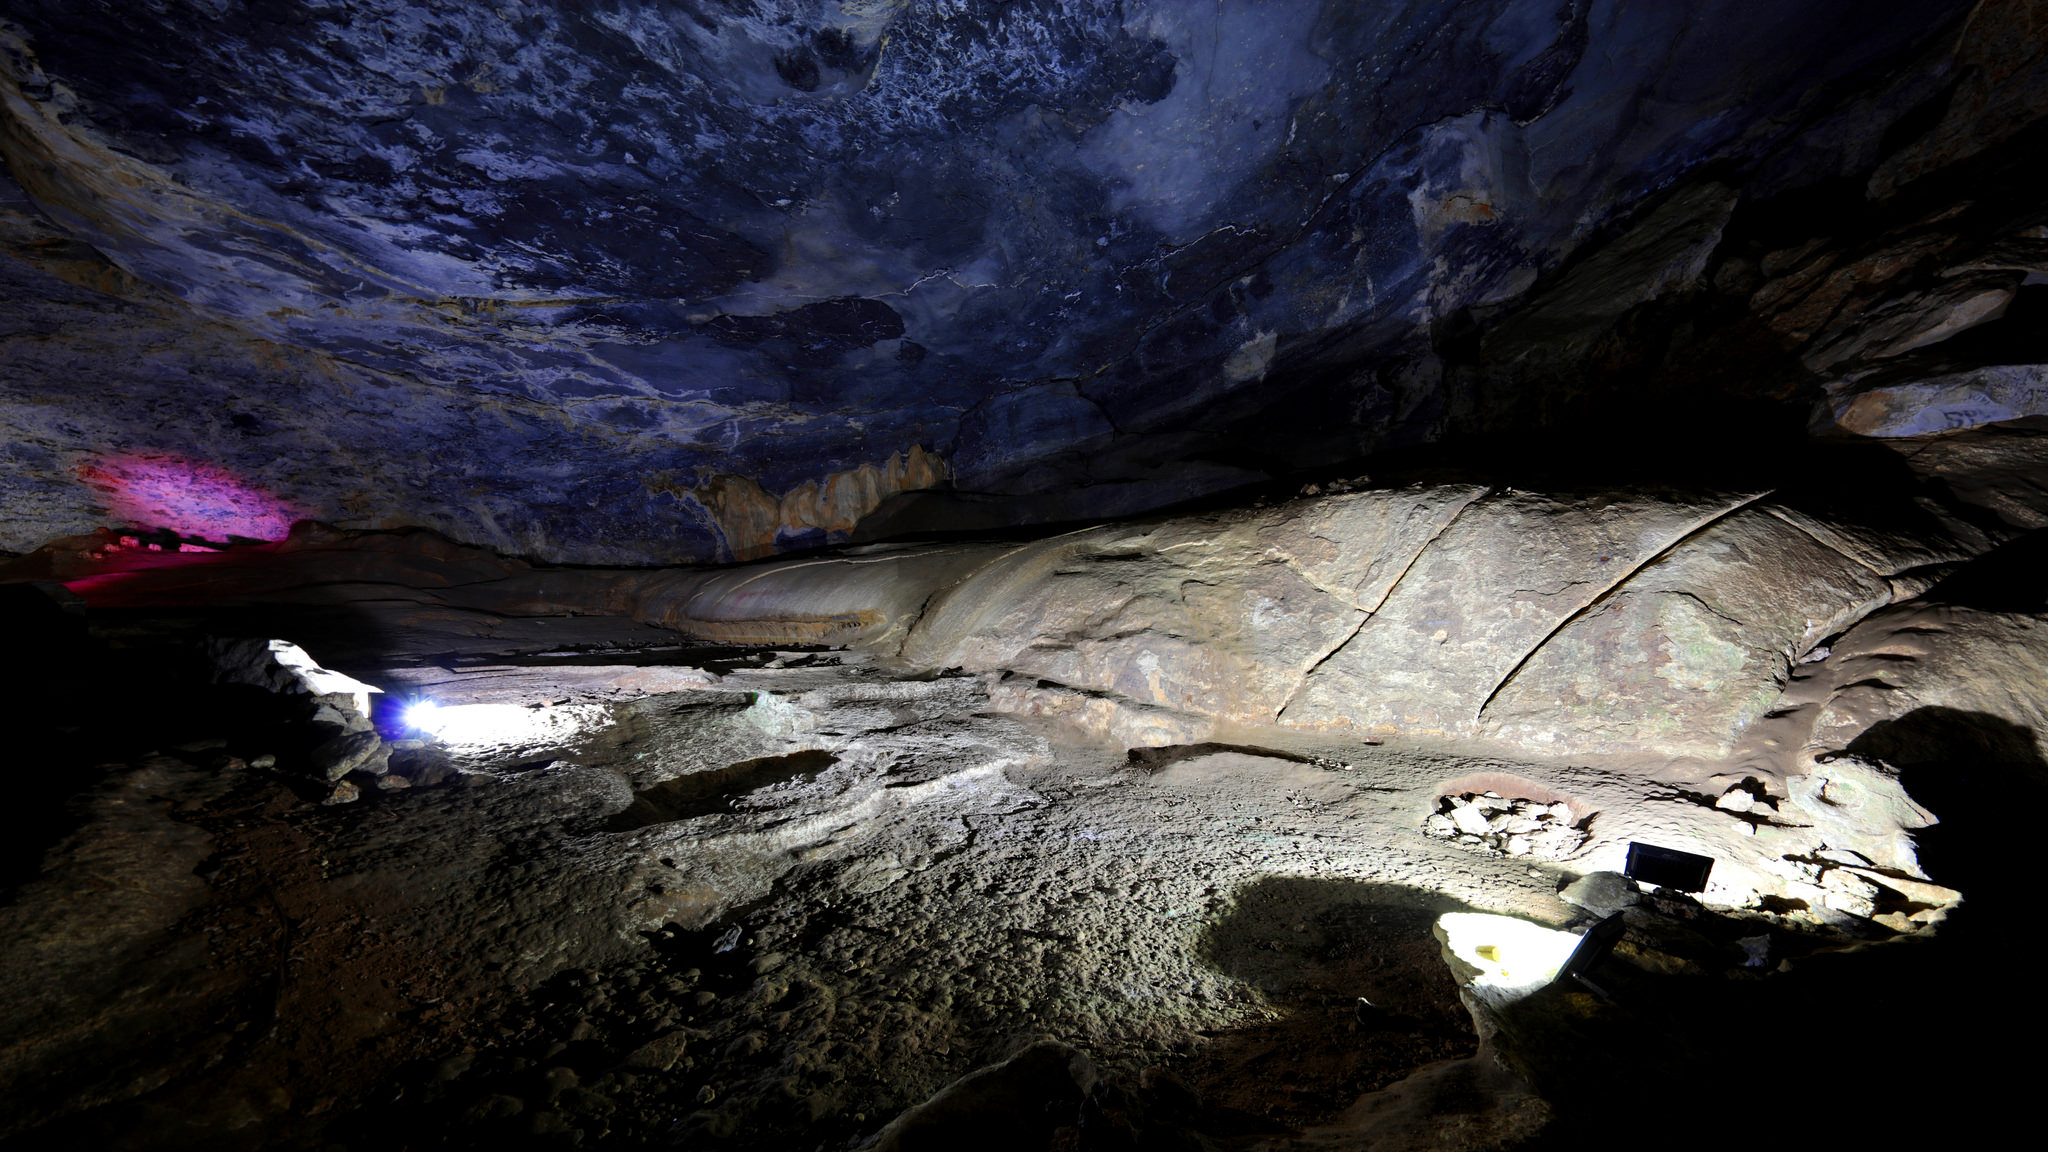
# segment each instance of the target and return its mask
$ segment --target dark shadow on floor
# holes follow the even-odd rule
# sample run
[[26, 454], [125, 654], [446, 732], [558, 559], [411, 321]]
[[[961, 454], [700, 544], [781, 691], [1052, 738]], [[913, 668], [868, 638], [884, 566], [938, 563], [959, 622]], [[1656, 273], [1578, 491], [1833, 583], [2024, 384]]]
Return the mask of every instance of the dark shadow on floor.
[[231, 755], [247, 760], [266, 752], [283, 757], [302, 756], [310, 733], [300, 721], [301, 702], [285, 700], [252, 686], [213, 684], [211, 667], [190, 642], [206, 632], [224, 635], [246, 634], [157, 614], [148, 628], [117, 612], [110, 628], [102, 610], [87, 610], [58, 586], [0, 585], [0, 627], [12, 642], [6, 661], [0, 661], [0, 692], [18, 754], [10, 773], [7, 803], [0, 806], [0, 900], [37, 875], [45, 854], [79, 826], [73, 800], [102, 780], [107, 764], [133, 763], [150, 754], [167, 755], [201, 767]]
[[1295, 753], [1256, 746], [1209, 742], [1193, 744], [1130, 748], [1126, 754], [1128, 763], [1150, 774], [1156, 774], [1176, 764], [1212, 754], [1232, 753], [1277, 759], [1298, 763], [1313, 763], [1313, 758]]
[[788, 754], [752, 759], [723, 768], [691, 773], [655, 785], [639, 792], [630, 806], [612, 817], [606, 824], [607, 831], [622, 832], [732, 810], [732, 800], [754, 791], [795, 780], [809, 780], [838, 761], [833, 753], [821, 750], [803, 750]]
[[1220, 1033], [1177, 1073], [1214, 1109], [1275, 1128], [1298, 1129], [1330, 1123], [1362, 1095], [1386, 1087], [1431, 1062], [1471, 1056], [1478, 1041], [1431, 929], [1439, 914], [1470, 909], [1441, 894], [1402, 885], [1278, 876], [1263, 879], [1237, 892], [1228, 911], [1205, 928], [1196, 944], [1198, 956], [1219, 971], [1251, 984], [1280, 1015], [1268, 1022]]

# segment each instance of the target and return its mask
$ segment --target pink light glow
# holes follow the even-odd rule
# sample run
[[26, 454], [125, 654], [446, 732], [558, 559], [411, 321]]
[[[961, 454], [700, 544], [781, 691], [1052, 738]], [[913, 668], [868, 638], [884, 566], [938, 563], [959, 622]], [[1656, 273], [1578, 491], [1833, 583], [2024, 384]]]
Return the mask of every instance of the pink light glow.
[[108, 457], [76, 467], [79, 478], [101, 497], [118, 526], [170, 530], [179, 535], [221, 541], [232, 535], [261, 540], [282, 540], [302, 513], [278, 498], [242, 480], [222, 468], [171, 456], [134, 454]]

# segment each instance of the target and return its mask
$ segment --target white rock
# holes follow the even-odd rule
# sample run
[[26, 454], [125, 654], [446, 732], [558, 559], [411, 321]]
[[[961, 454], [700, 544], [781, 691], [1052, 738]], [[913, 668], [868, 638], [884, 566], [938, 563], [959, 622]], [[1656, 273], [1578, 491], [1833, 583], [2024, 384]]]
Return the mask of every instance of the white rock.
[[1455, 808], [1449, 815], [1459, 830], [1476, 837], [1483, 835], [1490, 831], [1489, 821], [1477, 806]]
[[1876, 915], [1876, 907], [1873, 899], [1853, 893], [1828, 889], [1822, 899], [1824, 905], [1837, 911], [1868, 919]]
[[1938, 824], [1937, 818], [1910, 798], [1898, 781], [1896, 771], [1881, 763], [1847, 755], [1838, 755], [1816, 765], [1812, 774], [1790, 776], [1785, 782], [1793, 805], [1836, 845], [1855, 843], [1863, 856], [1879, 866], [1918, 876], [1922, 875], [1910, 831]]
[[283, 640], [209, 638], [200, 645], [214, 665], [216, 682], [249, 684], [280, 693], [339, 697], [366, 718], [370, 713], [369, 695], [381, 693], [382, 689], [320, 667], [301, 647]]
[[1568, 856], [1582, 845], [1587, 838], [1585, 834], [1567, 827], [1551, 824], [1529, 836], [1534, 854], [1560, 859]]
[[1737, 786], [1728, 790], [1714, 805], [1717, 809], [1735, 813], [1742, 813], [1750, 811], [1756, 803], [1754, 796], [1742, 787]]
[[1819, 880], [1824, 893], [1822, 901], [1827, 907], [1856, 916], [1870, 918], [1876, 914], [1876, 901], [1880, 891], [1878, 886], [1865, 877], [1844, 869], [1837, 868], [1826, 871]]
[[1852, 893], [1873, 899], [1877, 896], [1879, 889], [1875, 883], [1854, 871], [1840, 868], [1827, 869], [1821, 876], [1818, 883], [1826, 890]]
[[1894, 890], [1914, 902], [1938, 906], [1949, 905], [1960, 902], [1962, 895], [1959, 891], [1937, 884], [1870, 872], [1862, 869], [1853, 869], [1859, 874], [1879, 885]]

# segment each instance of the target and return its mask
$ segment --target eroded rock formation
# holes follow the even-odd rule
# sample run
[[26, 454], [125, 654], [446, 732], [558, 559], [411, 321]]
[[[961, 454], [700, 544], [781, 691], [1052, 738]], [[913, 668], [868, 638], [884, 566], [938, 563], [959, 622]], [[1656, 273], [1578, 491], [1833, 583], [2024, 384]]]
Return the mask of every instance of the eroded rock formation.
[[[206, 603], [243, 610], [338, 610], [404, 640], [358, 644], [338, 635], [335, 656], [371, 679], [462, 702], [518, 697], [525, 679], [496, 672], [484, 697], [443, 651], [518, 644], [524, 619], [537, 641], [611, 642], [664, 634], [717, 645], [827, 645], [916, 676], [975, 674], [975, 699], [951, 707], [1047, 719], [1121, 749], [1305, 740], [1461, 747], [1524, 764], [1496, 781], [1443, 781], [1446, 799], [1479, 792], [1565, 806], [1574, 835], [1546, 855], [1603, 865], [1633, 836], [1690, 845], [1723, 861], [1712, 896], [1727, 904], [1786, 898], [1876, 915], [1875, 897], [1820, 886], [1828, 874], [1930, 894], [1910, 834], [1935, 819], [1906, 795], [1862, 733], [1926, 708], [2006, 726], [2033, 756], [2043, 730], [2026, 565], [2036, 546], [2020, 524], [1953, 494], [1981, 490], [2005, 458], [1931, 451], [1940, 441], [1897, 445], [1924, 472], [1890, 491], [1824, 485], [1786, 493], [1653, 489], [1533, 492], [1479, 483], [1417, 482], [1306, 496], [1263, 507], [1107, 525], [1026, 542], [863, 546], [836, 554], [716, 568], [651, 570], [538, 567], [455, 546], [433, 535], [302, 531], [286, 542], [204, 555], [147, 553], [76, 540], [16, 563], [17, 573], [55, 576], [99, 608]], [[716, 677], [667, 679], [620, 669], [542, 678], [577, 697], [579, 682], [636, 692], [735, 686]], [[1461, 829], [1493, 852], [1527, 854], [1505, 837], [1533, 830]]]

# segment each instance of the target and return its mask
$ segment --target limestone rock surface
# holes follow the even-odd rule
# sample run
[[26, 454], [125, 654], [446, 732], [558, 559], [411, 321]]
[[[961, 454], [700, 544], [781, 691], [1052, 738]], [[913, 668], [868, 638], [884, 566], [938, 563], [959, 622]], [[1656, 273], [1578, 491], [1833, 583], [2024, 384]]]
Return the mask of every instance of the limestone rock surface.
[[1655, 562], [1563, 627], [1513, 675], [1485, 710], [1486, 729], [1515, 743], [1585, 749], [1656, 746], [1712, 758], [1725, 755], [1732, 740], [1775, 703], [1793, 661], [1826, 636], [1891, 601], [1891, 589], [1876, 573], [1763, 509], [1752, 506], [1722, 520]]
[[1285, 714], [1291, 724], [1450, 735], [1475, 733], [1480, 711], [1510, 674], [1573, 616], [1687, 535], [1748, 501], [1744, 497], [1689, 494], [1658, 497], [1620, 492], [1567, 496], [1505, 492], [1483, 498], [1464, 509], [1420, 557], [1384, 604], [1345, 646], [1315, 669]]
[[[537, 653], [571, 626], [590, 644], [645, 647], [679, 635], [699, 644], [830, 645], [917, 668], [981, 673], [997, 709], [1065, 719], [1131, 748], [1200, 742], [1236, 725], [1363, 737], [1485, 739], [1548, 754], [1647, 752], [1714, 759], [1741, 752], [1799, 669], [1841, 669], [1866, 659], [1854, 643], [1824, 651], [1821, 642], [1905, 597], [1978, 570], [1971, 557], [2012, 527], [1968, 523], [1983, 512], [1883, 496], [1864, 507], [1703, 490], [1530, 492], [1438, 481], [1309, 496], [1276, 505], [1100, 526], [1033, 541], [876, 545], [728, 568], [628, 569], [558, 568], [494, 559], [427, 533], [338, 533], [309, 527], [285, 542], [184, 557], [116, 550], [93, 536], [41, 551], [10, 566], [16, 579], [63, 578], [93, 606], [223, 602], [311, 612], [348, 652], [347, 613], [370, 611], [412, 637], [421, 669], [383, 653], [363, 668], [397, 668], [396, 683], [438, 686], [460, 697], [518, 691], [518, 670], [460, 672], [445, 655], [531, 633]], [[576, 699], [606, 700], [675, 685], [622, 664], [562, 674]], [[1919, 644], [1957, 693], [1988, 679], [1970, 671], [1970, 648]], [[2033, 659], [2019, 618], [1975, 618], [1974, 629], [2006, 629], [1994, 661]], [[688, 682], [745, 691], [746, 668], [689, 671]], [[1875, 687], [1846, 682], [1835, 708]]]
[[1797, 725], [1780, 734], [1783, 746], [1808, 758], [1850, 750], [1897, 763], [1933, 763], [1966, 752], [1994, 763], [2024, 767], [2039, 764], [2047, 752], [2048, 710], [2036, 686], [2048, 682], [2048, 658], [2040, 643], [2044, 619], [2040, 612], [1992, 611], [1956, 604], [1907, 602], [1872, 616], [1849, 631], [1807, 680], [1792, 687], [1778, 706], [1792, 710]]

